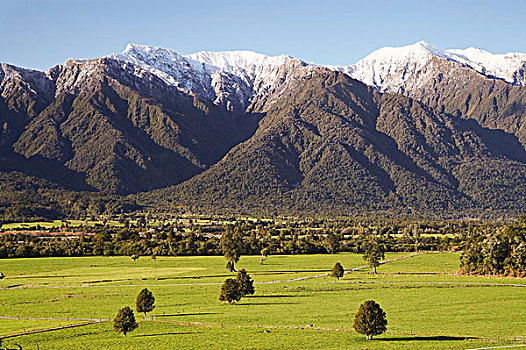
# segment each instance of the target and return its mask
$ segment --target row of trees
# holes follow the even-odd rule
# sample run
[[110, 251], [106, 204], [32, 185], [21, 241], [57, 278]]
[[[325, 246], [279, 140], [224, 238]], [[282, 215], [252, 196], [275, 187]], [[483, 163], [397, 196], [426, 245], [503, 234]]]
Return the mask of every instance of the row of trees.
[[[240, 255], [257, 255], [264, 251], [267, 255], [282, 254], [320, 254], [344, 251], [362, 253], [367, 249], [367, 244], [371, 241], [372, 237], [339, 237], [337, 246], [333, 248], [328, 248], [325, 236], [315, 235], [299, 237], [277, 236], [267, 236], [252, 234], [242, 234], [241, 229], [227, 227], [220, 237], [216, 235], [199, 234], [194, 232], [176, 234], [172, 232], [168, 234], [160, 233], [154, 234], [133, 229], [103, 230], [91, 235], [81, 235], [74, 237], [37, 236], [24, 233], [6, 234], [0, 236], [0, 258], [25, 257], [72, 256], [91, 256], [95, 255], [116, 256], [146, 255], [169, 256], [194, 255], [221, 255], [230, 254], [229, 260], [232, 265], [228, 267], [233, 272]], [[397, 251], [401, 248], [407, 251], [426, 249], [448, 249], [459, 245], [462, 241], [451, 239], [447, 242], [436, 239], [435, 243], [430, 243], [426, 245], [401, 243], [402, 239], [398, 240], [394, 238], [387, 240], [378, 237], [374, 239], [383, 245], [385, 251]], [[279, 247], [289, 247], [284, 249]]]
[[[386, 251], [444, 250], [460, 248], [468, 234], [460, 234], [454, 237], [445, 235], [429, 236], [420, 236], [418, 232], [408, 231], [401, 235], [390, 234], [391, 229], [367, 229], [360, 226], [353, 228], [328, 227], [320, 230], [305, 229], [310, 222], [291, 223], [287, 225], [263, 223], [259, 225], [248, 223], [208, 226], [203, 228], [199, 226], [181, 227], [180, 224], [162, 225], [154, 229], [147, 229], [145, 220], [136, 228], [97, 227], [83, 228], [86, 233], [73, 238], [58, 237], [42, 232], [38, 236], [22, 233], [0, 235], [0, 258], [13, 257], [111, 255], [153, 255], [165, 256], [188, 255], [222, 255], [227, 250], [234, 251], [238, 250], [251, 255], [260, 254], [263, 249], [269, 254], [312, 254], [344, 252], [364, 252], [367, 242], [374, 238], [383, 245]], [[230, 238], [227, 245], [220, 237]], [[236, 264], [236, 256], [232, 256], [232, 262]], [[314, 221], [313, 226], [321, 224]], [[236, 271], [233, 265], [230, 270]]]

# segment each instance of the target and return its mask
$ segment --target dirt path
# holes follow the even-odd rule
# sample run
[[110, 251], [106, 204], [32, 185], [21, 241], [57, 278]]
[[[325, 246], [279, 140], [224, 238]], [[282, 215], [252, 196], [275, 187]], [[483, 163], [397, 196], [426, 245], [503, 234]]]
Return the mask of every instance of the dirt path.
[[9, 320], [41, 320], [62, 321], [84, 321], [93, 323], [94, 322], [101, 322], [108, 321], [111, 319], [97, 318], [64, 318], [44, 317], [46, 318], [40, 317], [22, 317], [14, 316], [16, 317], [10, 316], [0, 316], [0, 319]]

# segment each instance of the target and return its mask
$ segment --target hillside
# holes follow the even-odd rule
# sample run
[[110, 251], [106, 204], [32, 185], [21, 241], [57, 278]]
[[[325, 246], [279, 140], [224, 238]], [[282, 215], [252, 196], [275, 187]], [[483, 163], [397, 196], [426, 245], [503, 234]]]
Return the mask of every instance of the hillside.
[[[93, 60], [70, 60], [43, 73], [4, 64], [0, 65], [0, 174], [2, 178], [0, 212], [3, 218], [71, 215], [104, 212], [106, 200], [113, 212], [144, 205], [151, 210], [189, 209], [193, 211], [247, 213], [349, 215], [370, 213], [432, 215], [444, 217], [517, 214], [526, 210], [526, 87], [522, 86], [523, 54], [501, 56], [470, 50], [441, 50], [422, 42], [408, 47], [381, 49], [351, 67], [321, 67], [285, 55], [273, 57], [246, 51], [202, 52], [185, 56], [166, 49], [130, 44], [124, 52]], [[76, 211], [70, 207], [71, 200], [84, 203]]]
[[[86, 190], [93, 189], [108, 193], [125, 194], [176, 184], [193, 176], [217, 161], [233, 146], [250, 135], [258, 117], [247, 115], [235, 115], [197, 96], [185, 95], [165, 84], [153, 75], [143, 71], [137, 77], [136, 67], [125, 66], [121, 62], [107, 58], [84, 62], [69, 61], [64, 65], [55, 67], [46, 74], [38, 72], [29, 72], [36, 77], [30, 80], [15, 67], [2, 64], [2, 73], [5, 77], [2, 81], [3, 94], [0, 100], [0, 122], [3, 126], [3, 133], [0, 140], [2, 151], [10, 160], [3, 165], [11, 170], [31, 171], [38, 159], [45, 159], [50, 169], [55, 173], [60, 171], [60, 185], [67, 185], [71, 177], [76, 178], [77, 188]], [[43, 177], [48, 177], [46, 172], [42, 172]], [[47, 86], [36, 86], [41, 82]], [[16, 155], [24, 155], [24, 160]]]
[[[441, 113], [418, 102], [400, 95], [382, 94], [340, 73], [309, 67], [299, 67], [276, 92], [268, 97], [262, 108], [265, 115], [253, 137], [233, 149], [218, 163], [194, 178], [178, 186], [146, 195], [147, 201], [186, 204], [198, 209], [244, 212], [336, 214], [368, 213], [382, 211], [402, 213], [431, 213], [435, 211], [451, 215], [489, 210], [520, 211], [526, 195], [526, 188], [524, 182], [526, 153], [515, 137], [501, 138], [504, 133], [485, 129], [476, 123]], [[506, 156], [512, 146], [516, 148], [512, 159]]]

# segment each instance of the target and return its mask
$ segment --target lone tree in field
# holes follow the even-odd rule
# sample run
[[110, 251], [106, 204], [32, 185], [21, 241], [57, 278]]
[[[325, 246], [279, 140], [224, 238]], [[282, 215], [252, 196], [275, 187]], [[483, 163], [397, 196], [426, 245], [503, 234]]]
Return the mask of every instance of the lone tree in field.
[[123, 333], [125, 337], [130, 332], [134, 330], [138, 327], [133, 311], [130, 307], [127, 306], [119, 310], [116, 316], [113, 321], [113, 327], [115, 332], [119, 333]]
[[253, 295], [255, 291], [254, 288], [253, 282], [254, 284], [254, 282], [245, 269], [241, 269], [237, 274], [236, 278], [236, 282], [238, 285], [239, 292], [242, 297], [246, 296], [247, 295]]
[[222, 252], [227, 261], [227, 269], [231, 272], [236, 272], [234, 264], [238, 262], [241, 254], [244, 248], [244, 246], [241, 229], [237, 226], [232, 225], [228, 225], [223, 233], [221, 237], [221, 244]]
[[334, 265], [334, 266], [331, 273], [331, 277], [335, 277], [338, 279], [344, 276], [344, 269], [342, 265], [338, 262]]
[[361, 304], [359, 310], [355, 316], [354, 321], [353, 327], [358, 333], [365, 334], [368, 340], [372, 339], [376, 335], [383, 334], [386, 330], [387, 323], [386, 314], [382, 309], [379, 304], [372, 300], [368, 300]]
[[384, 247], [376, 241], [371, 241], [366, 243], [364, 247], [364, 254], [363, 259], [367, 261], [370, 267], [373, 267], [374, 271], [373, 273], [376, 274], [377, 272], [376, 268], [380, 265], [380, 261], [384, 259]]
[[151, 291], [150, 291], [146, 288], [142, 289], [137, 296], [136, 301], [136, 308], [137, 312], [142, 313], [143, 313], [145, 317], [147, 312], [152, 312], [155, 307], [154, 302], [155, 304], [155, 298], [152, 293]]
[[233, 279], [229, 278], [225, 280], [225, 281], [221, 288], [221, 293], [219, 297], [220, 302], [221, 301], [226, 301], [230, 304], [231, 304], [240, 300], [242, 296], [239, 290], [239, 286], [238, 283]]

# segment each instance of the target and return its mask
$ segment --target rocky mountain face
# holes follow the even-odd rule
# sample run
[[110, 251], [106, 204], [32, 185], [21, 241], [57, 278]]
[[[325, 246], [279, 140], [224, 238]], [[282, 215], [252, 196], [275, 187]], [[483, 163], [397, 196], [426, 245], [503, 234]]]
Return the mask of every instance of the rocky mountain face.
[[[80, 176], [84, 183], [79, 188], [100, 190], [104, 192], [126, 194], [176, 184], [189, 178], [216, 162], [236, 144], [248, 137], [253, 130], [259, 117], [250, 114], [241, 119], [198, 95], [185, 95], [146, 70], [109, 58], [82, 62], [71, 60], [44, 73], [17, 69], [18, 68], [2, 64], [2, 98], [0, 102], [2, 132], [0, 142], [4, 154], [15, 153], [9, 159], [22, 155], [26, 159], [16, 163], [28, 163], [46, 159], [56, 172], [61, 169], [66, 182], [70, 172]], [[31, 165], [15, 165], [5, 161], [3, 167], [29, 169]]]
[[525, 54], [492, 55], [482, 50], [440, 50], [422, 41], [405, 48], [384, 48], [348, 67], [322, 67], [283, 55], [271, 57], [251, 52], [202, 52], [185, 56], [167, 49], [129, 44], [124, 52], [89, 61], [70, 60], [43, 73], [2, 64], [0, 68], [0, 171], [5, 191], [27, 187], [30, 182], [49, 188], [119, 194], [151, 191], [140, 195], [141, 202], [165, 208], [175, 205], [205, 210], [248, 212], [348, 214], [352, 212], [424, 212], [465, 215], [489, 211], [521, 212], [526, 205], [526, 125]]
[[285, 55], [274, 57], [267, 56], [248, 51], [214, 52], [200, 52], [184, 56], [170, 50], [148, 46], [129, 44], [123, 53], [108, 56], [126, 62], [132, 63], [152, 73], [169, 85], [173, 86], [184, 92], [201, 96], [213, 102], [217, 105], [224, 105], [228, 111], [244, 112], [250, 104], [253, 98], [266, 92], [279, 75], [279, 67], [286, 62], [294, 59]]

